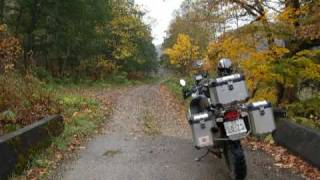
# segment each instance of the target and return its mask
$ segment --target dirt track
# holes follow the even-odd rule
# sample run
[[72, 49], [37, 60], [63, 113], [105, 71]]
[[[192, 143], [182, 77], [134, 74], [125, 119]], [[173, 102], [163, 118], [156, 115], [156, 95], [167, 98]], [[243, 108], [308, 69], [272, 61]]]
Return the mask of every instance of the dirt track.
[[[87, 148], [81, 151], [77, 160], [65, 163], [61, 169], [53, 179], [80, 180], [170, 180], [222, 180], [229, 179], [227, 168], [223, 160], [217, 159], [210, 155], [200, 162], [196, 162], [193, 160], [204, 152], [193, 149], [190, 131], [186, 122], [183, 109], [166, 88], [159, 85], [143, 85], [127, 89], [127, 90], [120, 93], [117, 97], [113, 97], [116, 105], [111, 119], [106, 125], [107, 132], [93, 139], [87, 144]], [[248, 179], [270, 180], [283, 179], [303, 179], [287, 170], [281, 170], [273, 166], [273, 159], [262, 151], [251, 151], [246, 149], [246, 153], [248, 168]], [[99, 96], [108, 96], [108, 94], [100, 93]]]

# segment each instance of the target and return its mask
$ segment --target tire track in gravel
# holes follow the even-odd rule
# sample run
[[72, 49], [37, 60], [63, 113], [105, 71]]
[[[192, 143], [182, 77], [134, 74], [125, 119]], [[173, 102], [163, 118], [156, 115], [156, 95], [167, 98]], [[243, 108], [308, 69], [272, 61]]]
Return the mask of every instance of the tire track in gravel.
[[[114, 100], [116, 101], [111, 118], [106, 125], [107, 132], [94, 138], [87, 144], [87, 148], [81, 151], [77, 160], [66, 163], [62, 169], [65, 169], [54, 179], [79, 180], [215, 180], [213, 179], [222, 180], [229, 179], [227, 168], [223, 160], [217, 159], [210, 155], [200, 162], [195, 162], [194, 158], [202, 154], [203, 152], [195, 150], [192, 145], [190, 130], [185, 119], [185, 113], [184, 109], [171, 94], [166, 88], [160, 85], [141, 85], [121, 91]], [[246, 150], [246, 154], [248, 163], [248, 179], [273, 179], [303, 179], [287, 170], [281, 170], [274, 167], [272, 158], [263, 152]], [[149, 120], [153, 122], [153, 128], [158, 128], [160, 134], [149, 136], [145, 134], [143, 121], [145, 113], [149, 114]], [[96, 98], [114, 95], [102, 91]]]

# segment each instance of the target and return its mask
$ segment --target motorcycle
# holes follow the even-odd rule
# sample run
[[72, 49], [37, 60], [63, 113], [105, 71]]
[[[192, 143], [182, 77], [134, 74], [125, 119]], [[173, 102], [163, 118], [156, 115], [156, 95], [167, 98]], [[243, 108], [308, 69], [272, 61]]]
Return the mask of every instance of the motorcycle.
[[[199, 161], [212, 152], [216, 157], [220, 158], [224, 157], [232, 179], [241, 180], [246, 177], [247, 171], [245, 156], [240, 140], [249, 135], [251, 130], [246, 106], [240, 101], [236, 101], [221, 105], [213, 96], [217, 95], [214, 91], [215, 85], [219, 84], [223, 80], [215, 80], [209, 79], [207, 73], [199, 73], [194, 76], [194, 85], [190, 88], [186, 87], [186, 81], [182, 79], [180, 81], [180, 85], [182, 86], [184, 99], [191, 97], [191, 100], [187, 117], [192, 130], [193, 138], [196, 148], [201, 149], [206, 148], [207, 150], [204, 155], [195, 160]], [[229, 89], [236, 88], [231, 84], [227, 84]], [[224, 101], [220, 99], [219, 101]]]

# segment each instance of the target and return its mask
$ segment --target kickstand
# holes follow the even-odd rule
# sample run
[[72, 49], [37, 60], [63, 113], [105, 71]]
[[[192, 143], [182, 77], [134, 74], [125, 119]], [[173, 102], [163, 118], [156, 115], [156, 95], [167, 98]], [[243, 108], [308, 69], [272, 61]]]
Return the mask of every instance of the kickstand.
[[205, 154], [197, 158], [195, 158], [195, 161], [199, 162], [200, 161], [210, 153], [212, 153], [216, 158], [221, 159], [222, 157], [222, 155], [220, 151], [217, 151], [211, 150], [208, 148]]
[[218, 151], [216, 151], [208, 149], [209, 152], [213, 154], [216, 158], [221, 159], [222, 158], [222, 154], [220, 150], [218, 148]]
[[210, 153], [210, 151], [211, 150], [207, 149], [207, 152], [203, 155], [197, 158], [195, 158], [195, 161], [199, 162], [200, 161]]

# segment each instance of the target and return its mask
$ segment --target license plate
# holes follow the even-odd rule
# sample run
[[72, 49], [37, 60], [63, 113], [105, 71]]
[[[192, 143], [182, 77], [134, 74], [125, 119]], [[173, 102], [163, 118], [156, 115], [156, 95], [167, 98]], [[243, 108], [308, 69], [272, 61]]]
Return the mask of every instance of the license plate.
[[246, 133], [247, 131], [245, 124], [243, 119], [239, 119], [239, 120], [227, 122], [224, 123], [224, 125], [226, 132], [227, 136], [238, 135], [236, 134]]

